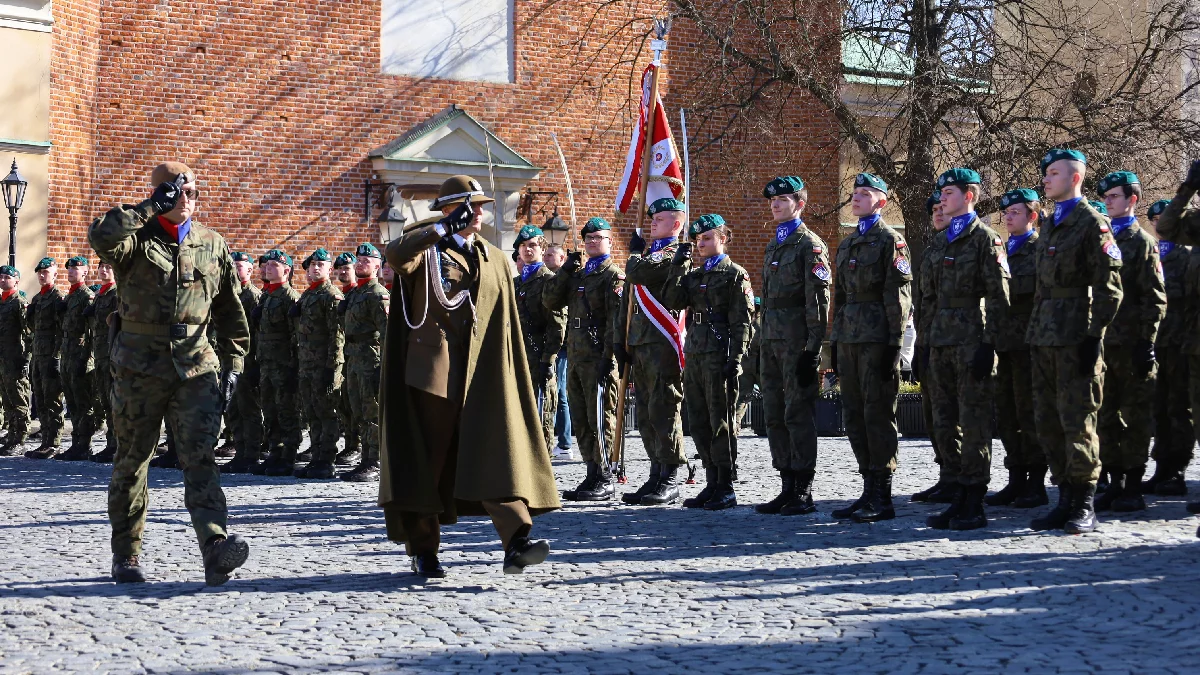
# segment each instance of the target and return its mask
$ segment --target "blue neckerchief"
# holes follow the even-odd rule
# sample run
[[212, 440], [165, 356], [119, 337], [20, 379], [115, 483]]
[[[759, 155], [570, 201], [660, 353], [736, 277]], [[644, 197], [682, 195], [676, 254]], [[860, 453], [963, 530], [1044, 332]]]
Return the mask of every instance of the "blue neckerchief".
[[674, 236], [660, 239], [654, 241], [646, 252], [647, 255], [652, 254], [661, 250], [675, 241]]
[[946, 230], [948, 241], [953, 242], [955, 238], [963, 233], [976, 216], [975, 212], [971, 211], [966, 213], [952, 218], [950, 224]]
[[1054, 214], [1054, 225], [1058, 226], [1061, 220], [1069, 214], [1082, 199], [1082, 197], [1077, 197], [1072, 199], [1056, 203]]
[[727, 257], [723, 252], [722, 254], [716, 255], [706, 259], [704, 266], [705, 272], [709, 271]]
[[190, 231], [192, 223], [190, 218], [189, 218], [179, 225], [177, 229], [178, 239], [177, 243], [182, 243]]
[[867, 217], [859, 219], [858, 232], [860, 236], [865, 234], [881, 220], [881, 214], [875, 213]]
[[776, 235], [777, 242], [781, 243], [793, 234], [803, 223], [802, 219], [798, 218], [777, 224]]
[[1011, 235], [1008, 240], [1006, 245], [1007, 255], [1011, 255], [1033, 236], [1034, 230], [1032, 229], [1029, 231], [1020, 235]]
[[1136, 216], [1126, 216], [1112, 219], [1110, 225], [1112, 233], [1114, 237], [1118, 235], [1134, 223], [1136, 222]]
[[1160, 257], [1168, 255], [1173, 250], [1176, 245], [1175, 243], [1163, 240], [1158, 243]]
[[594, 272], [610, 258], [610, 254], [604, 254], [604, 255], [593, 257], [588, 260], [585, 267], [585, 274], [590, 274]]
[[521, 282], [524, 283], [535, 273], [542, 267], [543, 263], [538, 262], [524, 266], [521, 273]]

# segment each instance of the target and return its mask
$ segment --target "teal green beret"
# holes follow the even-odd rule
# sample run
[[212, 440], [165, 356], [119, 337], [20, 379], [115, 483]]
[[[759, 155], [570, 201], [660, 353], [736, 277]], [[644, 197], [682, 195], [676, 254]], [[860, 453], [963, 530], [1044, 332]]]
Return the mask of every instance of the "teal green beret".
[[20, 278], [21, 276], [20, 272], [14, 267], [6, 265], [0, 267], [0, 275], [5, 275]]
[[981, 176], [975, 170], [960, 167], [950, 169], [939, 176], [937, 183], [938, 189], [949, 186], [955, 186], [964, 187], [968, 185], [980, 185], [982, 182]]
[[1164, 199], [1160, 199], [1152, 204], [1149, 209], [1148, 216], [1152, 218], [1159, 216], [1164, 212], [1166, 207], [1170, 204], [1170, 200]]
[[1110, 173], [1102, 178], [1098, 183], [1097, 187], [1098, 193], [1102, 196], [1110, 190], [1117, 187], [1128, 186], [1136, 184], [1140, 185], [1140, 181], [1134, 173], [1126, 171], [1119, 171]]
[[802, 179], [797, 176], [784, 176], [777, 177], [768, 183], [763, 190], [763, 196], [768, 198], [780, 195], [793, 194], [798, 192], [804, 189], [805, 185]]
[[348, 265], [353, 265], [356, 261], [356, 257], [354, 254], [347, 252], [342, 252], [336, 259], [334, 265], [335, 268], [339, 268]]
[[514, 249], [525, 242], [534, 239], [544, 236], [544, 232], [538, 227], [530, 225], [526, 225], [520, 229], [514, 243]]
[[669, 211], [682, 212], [687, 210], [683, 202], [673, 198], [661, 198], [651, 203], [647, 211], [647, 215], [652, 216], [657, 213]]
[[271, 249], [260, 258], [260, 263], [264, 263], [272, 261], [277, 261], [289, 267], [293, 266], [292, 260], [290, 256], [281, 250], [277, 249]]
[[56, 265], [55, 259], [48, 257], [44, 257], [39, 261], [35, 267], [35, 272], [50, 268], [51, 267]]
[[874, 189], [886, 194], [888, 191], [888, 187], [886, 183], [876, 175], [868, 173], [858, 173], [855, 179], [855, 188], [864, 187]]
[[89, 266], [89, 262], [87, 258], [83, 256], [73, 256], [67, 260], [66, 265], [67, 268], [80, 267], [85, 267]]
[[238, 251], [230, 253], [232, 261], [237, 262], [252, 262], [251, 257], [247, 253]]
[[356, 252], [357, 257], [367, 257], [371, 258], [382, 259], [382, 256], [377, 248], [373, 245], [369, 243], [362, 243], [357, 247]]
[[1106, 206], [1103, 202], [1095, 200], [1088, 200], [1088, 203], [1097, 211], [1101, 214], [1106, 216], [1109, 215]]
[[1017, 188], [1004, 193], [1000, 199], [1000, 205], [1002, 209], [1015, 204], [1028, 204], [1034, 202], [1041, 202], [1040, 198], [1034, 190], [1026, 188]]
[[941, 198], [941, 191], [936, 189], [927, 200], [926, 205], [927, 213], [932, 216], [935, 205], [939, 203]]
[[591, 217], [585, 224], [581, 230], [581, 234], [585, 235], [604, 230], [605, 231], [612, 230], [609, 222], [602, 218], [598, 217]]
[[704, 232], [718, 228], [726, 224], [722, 216], [718, 214], [706, 214], [701, 216], [690, 225], [689, 232], [689, 236], [696, 236]]
[[94, 284], [88, 287], [93, 292], [98, 292], [99, 290], [102, 286], [101, 284]]
[[756, 307], [761, 305], [761, 297], [755, 295], [754, 300], [754, 304]]
[[1086, 165], [1087, 163], [1086, 156], [1077, 150], [1056, 148], [1050, 150], [1042, 159], [1040, 165], [1041, 174], [1044, 176], [1049, 166], [1055, 162], [1061, 160], [1070, 160], [1077, 161]]
[[302, 262], [302, 267], [307, 270], [311, 262], [327, 262], [332, 261], [332, 258], [326, 249], [322, 248], [319, 248], [311, 254]]

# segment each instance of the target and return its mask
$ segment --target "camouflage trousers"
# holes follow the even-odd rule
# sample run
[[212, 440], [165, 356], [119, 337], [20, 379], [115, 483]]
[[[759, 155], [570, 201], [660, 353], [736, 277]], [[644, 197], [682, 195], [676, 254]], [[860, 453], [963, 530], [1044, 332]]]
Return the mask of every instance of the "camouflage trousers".
[[917, 344], [914, 349], [913, 362], [920, 360], [919, 367], [914, 366], [914, 371], [919, 371], [920, 378], [922, 414], [928, 436], [934, 455], [934, 460], [939, 468], [939, 482], [957, 482], [957, 476], [956, 469], [944, 458], [934, 431], [934, 418], [932, 401], [936, 375], [930, 366], [930, 348], [921, 344]]
[[1077, 345], [1062, 346], [1034, 346], [1031, 351], [1032, 383], [1035, 422], [1039, 443], [1045, 453], [1054, 482], [1079, 484], [1097, 481], [1100, 473], [1099, 442], [1097, 431], [1097, 413], [1101, 406], [1104, 374], [1103, 358], [1098, 360], [1093, 370], [1085, 375], [1080, 373], [1081, 364]]
[[765, 421], [773, 467], [778, 471], [814, 471], [817, 463], [817, 434], [815, 406], [819, 395], [819, 378], [815, 377], [812, 384], [803, 387], [798, 381], [797, 366], [802, 353], [794, 344], [781, 340], [762, 340], [760, 347], [759, 380], [762, 393]]
[[896, 412], [899, 383], [899, 368], [890, 368], [891, 364], [885, 363], [887, 347], [882, 343], [839, 343], [837, 345], [840, 384], [845, 427], [861, 474], [865, 475], [870, 471], [894, 471], [897, 465], [898, 447]]
[[590, 359], [574, 359], [568, 362], [567, 378], [568, 400], [572, 426], [583, 460], [596, 463], [609, 462], [609, 457], [600, 455], [598, 427], [603, 426], [606, 453], [611, 451], [616, 431], [617, 378], [615, 369], [609, 371], [605, 378], [603, 409], [603, 420], [598, 420], [596, 407], [599, 388], [595, 361]]
[[1200, 364], [1200, 357], [1182, 354], [1180, 348], [1157, 350], [1159, 366], [1156, 382], [1155, 403], [1155, 436], [1152, 455], [1157, 464], [1165, 468], [1182, 470], [1191, 462], [1196, 442], [1200, 435], [1200, 426], [1193, 427], [1194, 398], [1189, 392], [1190, 375], [1193, 364]]
[[557, 381], [554, 365], [551, 365], [548, 382], [540, 383], [539, 378], [537, 354], [527, 352], [528, 361], [531, 369], [530, 376], [534, 386], [535, 396], [535, 401], [539, 407], [542, 430], [548, 453], [554, 449], [556, 441], [554, 429], [558, 403], [557, 398]]
[[231, 428], [237, 457], [246, 457], [252, 461], [260, 460], [264, 452], [265, 434], [263, 412], [260, 404], [259, 383], [256, 377], [242, 374], [227, 413], [227, 421]]
[[148, 505], [147, 475], [149, 462], [158, 444], [160, 431], [164, 419], [172, 432], [183, 476], [185, 505], [191, 517], [192, 525], [201, 546], [212, 536], [226, 534], [227, 507], [214, 454], [221, 423], [218, 377], [213, 371], [183, 381], [175, 377], [165, 379], [117, 366], [113, 375], [113, 411], [118, 444], [108, 496], [108, 513], [112, 528], [111, 551], [119, 556], [140, 555]]
[[341, 394], [340, 389], [326, 389], [321, 369], [302, 369], [299, 378], [300, 399], [309, 431], [310, 448], [314, 462], [333, 462], [337, 452], [337, 441], [340, 435], [340, 427], [337, 410]]
[[647, 455], [651, 462], [671, 466], [684, 466], [687, 462], [684, 452], [681, 414], [681, 404], [684, 397], [683, 384], [683, 374], [679, 367], [679, 358], [674, 348], [666, 344], [646, 344], [629, 347], [631, 379], [634, 383], [634, 394], [638, 427]]
[[376, 365], [360, 366], [350, 364], [347, 368], [347, 376], [344, 386], [348, 389], [350, 409], [356, 421], [358, 437], [361, 449], [361, 456], [364, 461], [379, 461], [380, 457], [379, 393], [380, 381], [380, 367]]
[[96, 395], [95, 400], [96, 406], [94, 414], [94, 419], [97, 425], [102, 418], [106, 424], [106, 448], [115, 448], [116, 440], [112, 411], [112, 376], [110, 360], [97, 360], [95, 369], [93, 371], [93, 381]]
[[996, 406], [998, 434], [1005, 448], [1005, 467], [1012, 470], [1022, 467], [1045, 467], [1047, 459], [1039, 444], [1035, 424], [1035, 413], [1033, 404], [1031, 354], [1029, 349], [998, 353], [998, 359], [996, 383]]
[[64, 411], [63, 386], [57, 358], [52, 356], [34, 356], [31, 365], [31, 375], [32, 393], [36, 403], [43, 445], [58, 445], [61, 441], [62, 429], [64, 425]]
[[266, 449], [285, 462], [294, 461], [302, 438], [299, 408], [296, 397], [296, 375], [282, 367], [270, 367], [260, 366], [260, 403], [262, 408], [266, 430]]
[[1132, 346], [1106, 345], [1103, 352], [1106, 369], [1104, 377], [1102, 403], [1098, 415], [1097, 428], [1102, 466], [1120, 470], [1144, 467], [1149, 457], [1149, 450], [1154, 431], [1153, 404], [1157, 374], [1155, 368], [1146, 376], [1139, 377], [1134, 371]]
[[948, 475], [954, 477], [962, 486], [987, 485], [990, 478], [993, 383], [994, 368], [983, 380], [976, 380], [971, 371], [971, 362], [979, 344], [936, 346], [930, 348], [930, 370], [937, 373], [932, 386], [927, 393], [932, 399], [933, 429], [945, 467], [949, 467]]
[[29, 378], [21, 376], [25, 361], [18, 359], [0, 359], [0, 405], [3, 409], [4, 418], [9, 434], [6, 438], [6, 443], [20, 443], [26, 439], [30, 422], [30, 399], [31, 387]]
[[359, 441], [359, 435], [357, 418], [350, 404], [350, 396], [349, 389], [346, 384], [347, 378], [343, 375], [343, 385], [340, 390], [340, 397], [338, 403], [338, 412], [339, 422], [345, 441], [345, 451], [357, 452], [360, 446]]
[[736, 411], [737, 390], [735, 384], [734, 401], [729, 401], [728, 382], [723, 373], [725, 353], [689, 353], [687, 367], [684, 371], [684, 402], [687, 407], [690, 433], [705, 468], [733, 468], [736, 451], [736, 437], [731, 437], [729, 420], [731, 402]]
[[96, 429], [95, 410], [94, 371], [91, 367], [91, 355], [65, 354], [61, 358], [63, 387], [67, 408], [70, 412], [72, 423], [72, 446], [89, 446]]

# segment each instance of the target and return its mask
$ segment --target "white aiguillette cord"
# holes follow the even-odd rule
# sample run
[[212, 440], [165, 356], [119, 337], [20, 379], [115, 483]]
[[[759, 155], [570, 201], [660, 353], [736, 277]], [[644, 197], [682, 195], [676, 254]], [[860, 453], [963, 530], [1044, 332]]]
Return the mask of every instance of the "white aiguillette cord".
[[441, 306], [448, 311], [453, 311], [461, 307], [465, 302], [469, 304], [472, 312], [472, 324], [476, 321], [475, 305], [471, 300], [469, 290], [462, 290], [452, 299], [447, 298], [442, 283], [440, 258], [436, 244], [425, 251], [426, 265], [428, 273], [425, 277], [426, 288], [424, 309], [420, 321], [415, 324], [409, 318], [403, 283], [398, 284], [400, 290], [402, 311], [406, 323], [410, 330], [415, 330], [423, 326], [428, 316], [430, 290], [432, 286], [433, 292]]

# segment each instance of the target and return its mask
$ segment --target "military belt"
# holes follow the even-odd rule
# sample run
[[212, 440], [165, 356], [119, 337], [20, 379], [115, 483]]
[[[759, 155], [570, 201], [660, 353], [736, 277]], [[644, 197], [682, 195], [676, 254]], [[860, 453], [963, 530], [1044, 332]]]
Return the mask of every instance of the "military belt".
[[706, 323], [712, 323], [723, 324], [728, 322], [727, 315], [725, 312], [689, 312], [687, 318], [689, 324], [702, 325]]
[[323, 334], [312, 334], [300, 334], [301, 342], [306, 344], [323, 345], [329, 342], [328, 336]]
[[1050, 289], [1050, 298], [1055, 299], [1086, 298], [1091, 298], [1091, 287], [1071, 287], [1067, 288], [1056, 288]]
[[173, 339], [183, 339], [201, 334], [206, 331], [207, 324], [156, 324], [140, 322], [123, 319], [121, 323], [121, 331], [132, 334], [159, 337], [167, 337]]
[[347, 343], [353, 343], [351, 344], [370, 342], [379, 340], [380, 336], [379, 331], [350, 335], [346, 335], [345, 339]]
[[804, 296], [794, 296], [791, 297], [767, 298], [763, 300], [767, 309], [779, 309], [803, 307], [806, 304]]
[[851, 292], [846, 294], [846, 300], [847, 304], [882, 302], [884, 298], [882, 292], [861, 292], [855, 293]]
[[575, 329], [581, 329], [600, 328], [602, 324], [594, 319], [590, 320], [585, 320], [580, 317], [573, 317], [570, 322], [570, 328]]
[[955, 309], [968, 308], [979, 308], [982, 298], [978, 296], [953, 296], [939, 298], [939, 308], [944, 309], [951, 308]]

